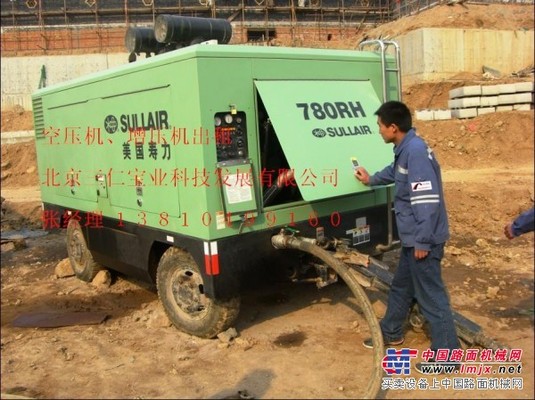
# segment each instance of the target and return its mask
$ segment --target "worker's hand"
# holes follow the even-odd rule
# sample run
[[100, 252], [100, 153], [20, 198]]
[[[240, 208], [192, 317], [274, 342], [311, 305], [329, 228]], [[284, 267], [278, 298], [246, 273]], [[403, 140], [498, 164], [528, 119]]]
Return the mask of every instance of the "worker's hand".
[[509, 239], [513, 239], [515, 237], [512, 230], [512, 224], [510, 223], [504, 226], [504, 232], [505, 236]]
[[417, 260], [423, 259], [424, 258], [428, 255], [429, 251], [425, 250], [417, 249], [415, 247], [414, 251], [414, 255]]
[[362, 167], [359, 167], [355, 170], [354, 175], [360, 182], [361, 182], [366, 185], [369, 185], [369, 178], [370, 178], [369, 174], [366, 169]]

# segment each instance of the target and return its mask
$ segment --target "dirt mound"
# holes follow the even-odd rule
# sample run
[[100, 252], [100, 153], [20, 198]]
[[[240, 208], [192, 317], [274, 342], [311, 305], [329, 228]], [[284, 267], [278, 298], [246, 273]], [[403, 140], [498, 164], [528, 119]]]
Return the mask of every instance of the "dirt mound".
[[436, 152], [444, 169], [465, 169], [496, 168], [501, 167], [506, 170], [511, 169], [520, 164], [532, 163], [534, 148], [533, 125], [534, 115], [533, 111], [517, 111], [513, 112], [495, 113], [464, 120], [424, 121], [415, 120], [414, 124], [419, 132]]
[[2, 204], [2, 216], [1, 227], [2, 231], [16, 230], [23, 228], [40, 228], [42, 224], [41, 221], [41, 207], [40, 192], [38, 187], [39, 183], [35, 146], [33, 142], [26, 142], [22, 143], [1, 145], [1, 173], [2, 197], [7, 199]]
[[454, 4], [452, 5], [440, 5], [411, 16], [404, 17], [367, 31], [360, 36], [372, 38], [393, 38], [420, 28], [453, 28], [507, 30], [534, 30], [534, 20], [533, 5], [493, 4]]
[[2, 110], [1, 117], [1, 132], [22, 131], [29, 130], [33, 130], [33, 115], [32, 111], [25, 111], [19, 106], [12, 110]]
[[416, 84], [403, 88], [402, 96], [402, 100], [409, 105], [413, 111], [425, 109], [448, 109], [449, 92], [453, 89], [466, 86], [481, 85], [481, 86], [503, 84], [527, 81], [533, 81], [533, 76], [527, 77], [505, 77], [498, 79], [488, 80], [482, 79], [482, 74], [464, 73], [460, 73], [446, 80], [435, 82], [425, 82]]
[[1, 167], [2, 173], [1, 178], [2, 182], [2, 186], [13, 187], [33, 186], [39, 184], [36, 157], [35, 144], [31, 142], [18, 143], [2, 145], [1, 152], [2, 162]]

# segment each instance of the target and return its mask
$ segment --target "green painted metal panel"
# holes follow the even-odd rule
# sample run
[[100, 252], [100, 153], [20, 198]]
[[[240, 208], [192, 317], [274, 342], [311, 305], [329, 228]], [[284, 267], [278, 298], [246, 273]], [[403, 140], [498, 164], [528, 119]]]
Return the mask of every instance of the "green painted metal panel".
[[[350, 159], [353, 155], [372, 173], [392, 160], [392, 150], [380, 140], [373, 113], [379, 105], [376, 94], [380, 92], [380, 60], [377, 54], [361, 52], [318, 49], [263, 48], [246, 46], [193, 46], [115, 68], [37, 91], [33, 97], [38, 109], [36, 140], [43, 201], [88, 212], [100, 212], [105, 216], [190, 236], [210, 240], [306, 220], [315, 215], [324, 216], [386, 203], [383, 189], [371, 191], [354, 180]], [[295, 106], [296, 101], [310, 102], [361, 101], [367, 118], [343, 118], [344, 122], [355, 120], [369, 125], [373, 135], [314, 138], [325, 145], [312, 147], [310, 143], [295, 141], [290, 147], [301, 153], [299, 181], [306, 167], [317, 174], [316, 187], [310, 187], [302, 201], [261, 208], [262, 191], [258, 181], [262, 155], [259, 142], [262, 126], [257, 112], [255, 79], [266, 83], [281, 82], [281, 88], [271, 89], [277, 107], [267, 104], [277, 133], [283, 138], [289, 135], [301, 135], [303, 109]], [[214, 114], [230, 111], [233, 107], [247, 116], [248, 165], [253, 171], [252, 199], [241, 203], [230, 204], [215, 176], [218, 164], [214, 139]], [[157, 138], [145, 128], [144, 158], [136, 158], [135, 140], [123, 123], [125, 118], [137, 118], [138, 125], [150, 127], [149, 119], [157, 117], [161, 111], [166, 111], [167, 128], [162, 128], [157, 157], [149, 157], [149, 141]], [[254, 223], [243, 226], [239, 220], [226, 224], [224, 211], [233, 213], [235, 219], [255, 216]], [[67, 175], [72, 168], [80, 172], [78, 185], [72, 194]], [[109, 115], [116, 117], [119, 130], [110, 133]], [[52, 173], [60, 172], [61, 187], [51, 184]], [[68, 127], [79, 127], [74, 131], [82, 143], [70, 143], [72, 135]], [[195, 137], [201, 132], [211, 139], [205, 143], [195, 143]], [[314, 88], [304, 90], [298, 84], [306, 81]], [[125, 157], [125, 144], [130, 141], [130, 158]], [[164, 157], [163, 144], [169, 144], [169, 157]], [[300, 92], [307, 94], [305, 101], [294, 97]], [[136, 185], [136, 175], [141, 179], [143, 185]], [[54, 137], [53, 129], [59, 129], [59, 137]], [[343, 94], [345, 99], [339, 100], [335, 94]], [[337, 173], [336, 179], [329, 171]], [[209, 184], [203, 184], [206, 176]]]
[[393, 161], [392, 147], [385, 145], [379, 133], [374, 113], [381, 104], [369, 81], [327, 80], [260, 80], [255, 83], [265, 104], [284, 152], [291, 168], [295, 170], [295, 178], [304, 200], [311, 201], [324, 199], [371, 190], [357, 181], [353, 174], [351, 159], [353, 156], [370, 171], [375, 171]]
[[[87, 133], [86, 127], [80, 124], [79, 115], [88, 113], [87, 101], [63, 107], [59, 106], [48, 109], [46, 114], [48, 123], [44, 126], [43, 135], [39, 143], [48, 153], [46, 158], [41, 157], [38, 162], [42, 185], [53, 189], [56, 195], [66, 197], [66, 201], [79, 200], [89, 201], [96, 204], [97, 198], [96, 185], [94, 177], [94, 157], [88, 157], [89, 153], [81, 158], [81, 153], [85, 153], [89, 149], [84, 139]], [[48, 197], [43, 194], [43, 198]]]
[[[101, 105], [94, 111], [99, 113], [101, 123], [105, 125], [107, 116], [114, 117], [118, 124], [117, 131], [111, 134], [106, 133], [106, 137], [114, 143], [105, 143], [108, 148], [107, 156], [113, 156], [113, 161], [106, 159], [105, 152], [101, 160], [103, 168], [112, 167], [110, 195], [109, 199], [112, 206], [134, 209], [139, 211], [158, 214], [164, 212], [173, 217], [179, 216], [178, 188], [170, 178], [176, 167], [178, 152], [173, 150], [170, 135], [172, 128], [168, 125], [175, 122], [176, 128], [180, 127], [177, 117], [181, 111], [169, 109], [172, 101], [170, 84], [155, 83], [146, 83], [141, 91], [122, 90], [114, 96], [102, 98], [97, 101]], [[138, 126], [143, 128], [133, 130], [130, 126]]]

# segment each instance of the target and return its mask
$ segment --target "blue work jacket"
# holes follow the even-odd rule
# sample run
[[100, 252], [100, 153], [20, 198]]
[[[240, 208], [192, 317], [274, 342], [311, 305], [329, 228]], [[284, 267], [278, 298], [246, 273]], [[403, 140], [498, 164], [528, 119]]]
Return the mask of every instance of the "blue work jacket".
[[449, 239], [449, 228], [443, 193], [440, 167], [432, 151], [422, 139], [411, 128], [399, 145], [394, 147], [395, 158], [393, 163], [370, 177], [370, 186], [395, 183], [395, 191], [394, 204], [398, 233], [403, 247], [414, 247], [418, 249], [430, 251], [432, 245], [444, 243]]
[[534, 230], [535, 209], [533, 208], [524, 212], [517, 217], [514, 221], [512, 225], [512, 231], [514, 236], [518, 236], [520, 235]]

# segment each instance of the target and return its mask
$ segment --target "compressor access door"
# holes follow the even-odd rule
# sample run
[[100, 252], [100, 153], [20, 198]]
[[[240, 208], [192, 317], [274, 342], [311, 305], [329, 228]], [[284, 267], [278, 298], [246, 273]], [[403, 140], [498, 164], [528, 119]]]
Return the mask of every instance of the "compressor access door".
[[256, 80], [255, 85], [266, 108], [281, 146], [290, 166], [295, 172], [295, 179], [304, 200], [312, 201], [371, 190], [354, 178], [351, 160], [352, 156], [371, 173], [378, 171], [393, 161], [392, 145], [386, 145], [380, 135], [374, 113], [379, 107], [381, 103], [369, 81], [282, 80]]

